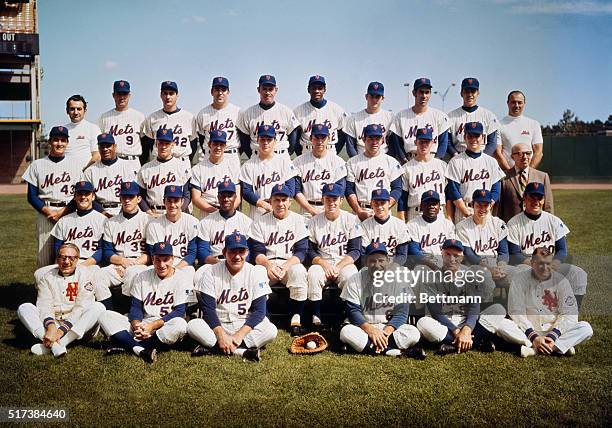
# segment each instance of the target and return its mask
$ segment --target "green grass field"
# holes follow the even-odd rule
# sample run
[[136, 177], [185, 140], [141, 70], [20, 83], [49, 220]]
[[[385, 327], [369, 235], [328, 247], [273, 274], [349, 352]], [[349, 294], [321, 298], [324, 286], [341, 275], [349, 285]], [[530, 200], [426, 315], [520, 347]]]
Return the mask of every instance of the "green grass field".
[[524, 360], [506, 353], [453, 355], [444, 357], [429, 355], [425, 361], [337, 354], [329, 352], [312, 356], [292, 356], [287, 353], [290, 337], [284, 331], [263, 353], [259, 364], [223, 357], [191, 358], [188, 352], [163, 353], [156, 364], [150, 367], [136, 357], [125, 355], [104, 357], [101, 341], [72, 348], [64, 358], [34, 357], [28, 353], [33, 341], [18, 324], [15, 313], [18, 304], [35, 299], [31, 276], [35, 266], [35, 215], [22, 196], [0, 196], [0, 230], [3, 236], [0, 263], [0, 371], [3, 377], [0, 406], [63, 407], [70, 411], [70, 424], [84, 426], [100, 425], [241, 426], [315, 426], [496, 425], [513, 426], [520, 425], [609, 426], [612, 394], [612, 337], [610, 279], [612, 252], [608, 236], [612, 207], [610, 191], [555, 191], [557, 213], [570, 227], [569, 250], [589, 274], [589, 289], [583, 305], [584, 318], [593, 324], [594, 337], [580, 348], [573, 358], [538, 357]]

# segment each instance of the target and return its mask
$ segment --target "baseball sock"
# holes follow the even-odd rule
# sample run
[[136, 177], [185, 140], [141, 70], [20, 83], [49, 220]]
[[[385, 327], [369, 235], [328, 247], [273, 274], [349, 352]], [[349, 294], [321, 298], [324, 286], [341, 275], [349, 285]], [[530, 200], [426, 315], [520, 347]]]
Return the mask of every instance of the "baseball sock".
[[388, 338], [388, 344], [386, 349], [383, 353], [387, 356], [391, 356], [396, 357], [401, 355], [401, 351], [398, 346], [394, 338], [393, 334], [391, 334]]
[[119, 346], [129, 351], [133, 351], [137, 356], [144, 349], [132, 336], [127, 330], [123, 330], [111, 336], [110, 339]]
[[67, 346], [74, 341], [78, 339], [78, 335], [70, 329], [58, 342], [59, 342], [59, 344], [65, 347]]
[[290, 299], [290, 310], [293, 315], [292, 316], [291, 321], [291, 325], [300, 325], [301, 323], [301, 316], [303, 312], [305, 304], [305, 301], [299, 301], [292, 299]]
[[313, 324], [321, 324], [321, 300], [316, 300], [318, 301], [311, 301], [312, 312], [312, 316]]
[[154, 333], [151, 337], [141, 341], [140, 344], [144, 347], [148, 349], [152, 348], [157, 349], [162, 348], [163, 344], [159, 339], [156, 333]]

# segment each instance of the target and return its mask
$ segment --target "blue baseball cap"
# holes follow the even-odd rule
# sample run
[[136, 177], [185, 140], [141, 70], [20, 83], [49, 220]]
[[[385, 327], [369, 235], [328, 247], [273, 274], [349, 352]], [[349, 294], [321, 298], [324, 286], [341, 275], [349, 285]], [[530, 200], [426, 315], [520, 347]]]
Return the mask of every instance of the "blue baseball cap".
[[384, 95], [384, 86], [382, 83], [375, 81], [369, 83], [367, 90], [367, 94], [372, 95]]
[[416, 79], [413, 86], [413, 89], [416, 90], [420, 88], [425, 86], [430, 88], [432, 87], [431, 80], [428, 78], [422, 77], [417, 79]]
[[276, 134], [275, 128], [273, 126], [263, 124], [265, 125], [260, 125], [257, 130], [257, 135], [260, 136], [266, 137], [275, 138]]
[[217, 192], [220, 193], [227, 192], [236, 193], [236, 187], [234, 183], [230, 180], [226, 180], [218, 183]]
[[388, 190], [386, 189], [376, 189], [372, 191], [371, 196], [371, 200], [380, 200], [389, 201], [390, 199], [390, 194]]
[[56, 126], [51, 129], [49, 134], [49, 138], [60, 137], [64, 137], [69, 138], [69, 133], [67, 128], [63, 126]]
[[524, 192], [524, 194], [537, 194], [543, 196], [545, 196], [545, 187], [543, 183], [535, 182], [531, 182], [526, 185]]
[[103, 133], [97, 136], [97, 141], [98, 145], [103, 144], [116, 144], [116, 143], [112, 134], [108, 133]]
[[329, 131], [328, 127], [324, 124], [314, 124], [311, 131], [311, 135], [324, 136], [329, 136]]
[[164, 189], [164, 198], [169, 197], [182, 198], [183, 196], [183, 186], [171, 185], [166, 185]]
[[319, 75], [314, 75], [309, 78], [308, 86], [310, 87], [311, 85], [316, 84], [326, 86], [326, 82], [324, 77]]
[[159, 242], [154, 244], [152, 252], [152, 255], [160, 255], [173, 256], [173, 248], [171, 244], [166, 242]]
[[120, 192], [120, 196], [134, 196], [139, 195], [140, 191], [138, 184], [134, 181], [127, 181], [121, 183]]
[[271, 192], [271, 196], [275, 196], [279, 195], [284, 196], [291, 197], [292, 195], [291, 189], [287, 185], [280, 183], [282, 184], [277, 184], [272, 188]]
[[233, 232], [225, 237], [225, 250], [240, 249], [248, 249], [247, 238], [243, 235], [238, 232]]
[[421, 203], [427, 202], [433, 200], [440, 202], [440, 197], [438, 192], [431, 190], [429, 190], [424, 192], [421, 196]]
[[172, 142], [174, 138], [173, 135], [173, 131], [172, 129], [168, 129], [162, 128], [163, 129], [158, 129], [156, 133], [156, 139], [160, 141], [167, 142]]
[[464, 251], [464, 247], [461, 241], [456, 239], [447, 239], [443, 242], [442, 247], [442, 249], [453, 248], [455, 248], [463, 252]]
[[161, 90], [168, 90], [178, 92], [178, 86], [176, 82], [172, 81], [165, 81], [161, 83]]
[[94, 187], [92, 183], [88, 181], [80, 181], [75, 184], [75, 188], [74, 191], [75, 193], [80, 192], [93, 192], [95, 191]]
[[464, 79], [463, 79], [461, 84], [461, 88], [464, 89], [479, 89], [479, 82], [476, 78], [468, 77]]
[[385, 243], [376, 241], [371, 243], [367, 246], [365, 251], [366, 255], [370, 255], [379, 253], [383, 254], [388, 255], [388, 252]]
[[383, 135], [382, 127], [378, 124], [370, 124], [365, 127], [364, 128], [364, 133], [366, 137], [382, 137]]
[[218, 130], [214, 130], [209, 133], [211, 143], [212, 142], [219, 142], [226, 143], [227, 139], [227, 135], [225, 131]]
[[276, 80], [274, 76], [270, 75], [261, 75], [259, 79], [259, 86], [266, 85], [272, 86], [276, 86]]
[[229, 82], [227, 78], [220, 76], [213, 78], [211, 86], [213, 88], [217, 86], [220, 87], [224, 87], [229, 89]]
[[419, 140], [432, 140], [433, 138], [433, 129], [431, 128], [418, 128], [416, 134], [416, 139]]
[[467, 122], [464, 126], [464, 133], [474, 135], [481, 135], [484, 133], [483, 126], [480, 122]]
[[113, 85], [113, 92], [119, 94], [130, 93], [130, 85], [128, 81], [122, 80], [118, 80], [120, 81], [115, 81]]
[[479, 189], [475, 191], [474, 190], [472, 197], [472, 202], [477, 202], [490, 203], [493, 199], [489, 190], [483, 189]]
[[335, 197], [342, 197], [343, 195], [343, 190], [342, 186], [336, 183], [328, 183], [323, 185], [322, 190], [322, 196]]

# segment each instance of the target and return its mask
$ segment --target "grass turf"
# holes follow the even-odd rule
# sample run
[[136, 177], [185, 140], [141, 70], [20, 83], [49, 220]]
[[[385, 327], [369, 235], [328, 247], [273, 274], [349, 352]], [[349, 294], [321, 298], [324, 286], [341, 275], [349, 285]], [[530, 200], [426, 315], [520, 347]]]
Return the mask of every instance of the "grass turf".
[[414, 425], [569, 425], [593, 426], [609, 425], [612, 378], [609, 274], [612, 251], [609, 247], [607, 234], [612, 202], [608, 191], [555, 191], [557, 214], [565, 220], [572, 232], [569, 236], [569, 250], [589, 273], [589, 289], [583, 305], [584, 318], [593, 324], [595, 335], [573, 358], [533, 358], [524, 360], [506, 353], [453, 355], [444, 357], [430, 356], [424, 361], [336, 354], [331, 352], [305, 357], [291, 356], [286, 352], [291, 339], [284, 331], [262, 354], [263, 361], [257, 365], [236, 358], [216, 357], [192, 359], [187, 352], [173, 351], [161, 354], [157, 363], [150, 367], [131, 355], [103, 356], [101, 341], [72, 348], [62, 360], [31, 356], [27, 350], [33, 342], [16, 320], [15, 311], [18, 305], [36, 298], [31, 278], [35, 265], [35, 215], [22, 196], [0, 196], [0, 228], [3, 238], [3, 255], [0, 259], [0, 369], [4, 379], [0, 396], [0, 406], [67, 407], [72, 425], [210, 425], [215, 426], [292, 425], [335, 426]]

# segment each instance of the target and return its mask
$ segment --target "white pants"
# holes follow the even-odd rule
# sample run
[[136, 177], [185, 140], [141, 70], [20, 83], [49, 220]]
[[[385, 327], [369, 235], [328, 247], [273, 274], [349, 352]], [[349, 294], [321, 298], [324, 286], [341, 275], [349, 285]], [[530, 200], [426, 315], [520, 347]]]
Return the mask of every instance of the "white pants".
[[[303, 264], [299, 263], [293, 265], [288, 269], [286, 274], [280, 282], [284, 284], [289, 290], [290, 298], [297, 301], [304, 301], [307, 299], [308, 291], [308, 286], [307, 271]], [[283, 260], [271, 260], [272, 263], [277, 266], [281, 266], [285, 261]], [[270, 284], [271, 285], [279, 281], [271, 281]]]
[[[77, 339], [82, 339], [89, 332], [96, 328], [99, 318], [106, 310], [103, 304], [98, 302], [94, 302], [82, 312], [82, 314], [74, 323], [70, 331], [74, 332], [77, 336]], [[19, 319], [26, 328], [36, 338], [42, 341], [45, 334], [45, 328], [38, 309], [33, 303], [25, 303], [20, 305], [17, 311], [17, 315]], [[56, 323], [59, 327], [59, 323], [56, 319]]]
[[[244, 338], [245, 344], [250, 348], [254, 347], [259, 348], [275, 340], [277, 333], [277, 328], [265, 317], [262, 322], [256, 325]], [[187, 332], [189, 336], [207, 348], [211, 348], [218, 342], [215, 334], [208, 324], [200, 318], [190, 320], [187, 326]], [[233, 334], [243, 326], [242, 320], [240, 323], [223, 323], [221, 324], [228, 334]]]
[[[308, 282], [308, 300], [315, 301], [322, 300], [322, 292], [327, 281], [324, 269], [319, 265], [312, 265], [308, 270], [307, 276]], [[357, 267], [353, 264], [349, 264], [341, 269], [336, 281], [339, 288], [343, 289], [347, 281], [350, 277], [358, 272]]]
[[105, 286], [109, 288], [113, 286], [122, 285], [122, 293], [128, 297], [130, 289], [127, 284], [131, 287], [131, 282], [137, 274], [151, 267], [152, 266], [140, 265], [134, 265], [127, 268], [122, 278], [117, 271], [117, 265], [110, 265], [100, 269], [101, 277], [101, 281], [103, 281]]
[[[340, 330], [340, 340], [358, 352], [363, 352], [363, 351], [367, 344], [369, 337], [367, 333], [359, 327], [352, 324], [347, 324]], [[399, 349], [407, 349], [417, 344], [421, 336], [417, 328], [408, 324], [404, 324], [394, 331], [392, 335]], [[385, 324], [374, 324], [375, 327], [381, 330], [385, 327]]]
[[[95, 297], [97, 301], [103, 301], [112, 296], [108, 286], [108, 282], [105, 274], [103, 274], [99, 266], [95, 265], [91, 265], [84, 268], [91, 270], [92, 273]], [[36, 283], [38, 284], [45, 274], [58, 267], [57, 263], [39, 268], [34, 273], [34, 278]], [[83, 263], [85, 261], [80, 259], [79, 264]]]
[[[179, 341], [186, 335], [187, 323], [185, 319], [179, 317], [175, 317], [164, 323], [164, 325], [155, 332], [159, 340], [166, 345], [172, 345]], [[132, 328], [127, 316], [121, 314], [113, 311], [106, 310], [100, 317], [99, 321], [101, 327], [105, 334], [109, 337], [122, 331], [127, 331], [131, 334], [133, 334]], [[160, 318], [154, 317], [145, 319], [142, 321], [146, 323], [158, 320]]]
[[[42, 267], [53, 263], [53, 258], [54, 238], [50, 235], [54, 225], [44, 214], [38, 213], [36, 227], [36, 233], [38, 240], [38, 244], [37, 267]], [[60, 209], [62, 208], [49, 207], [52, 209]]]

